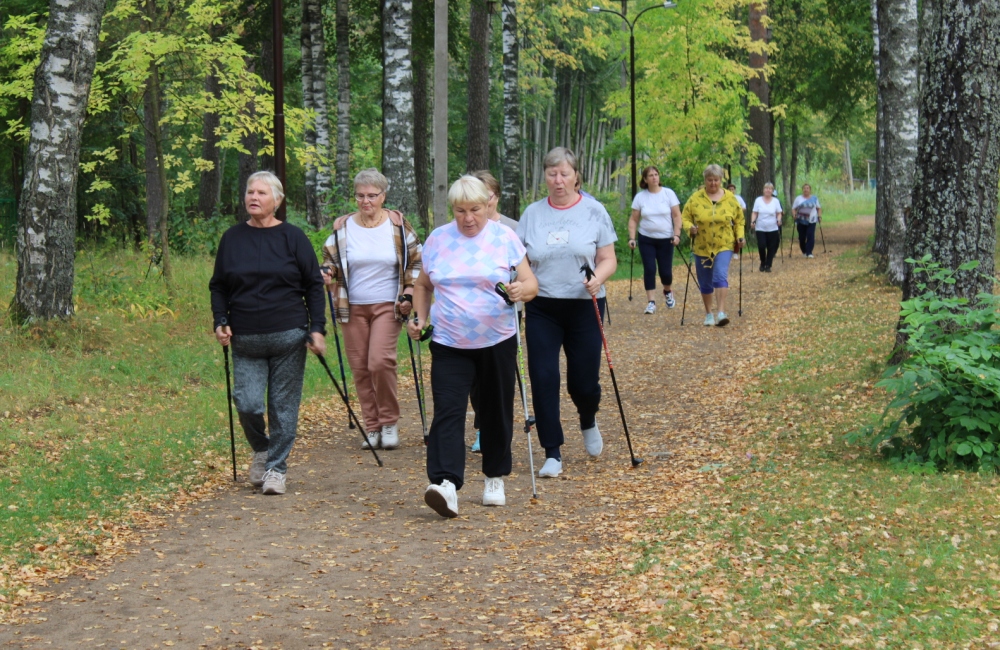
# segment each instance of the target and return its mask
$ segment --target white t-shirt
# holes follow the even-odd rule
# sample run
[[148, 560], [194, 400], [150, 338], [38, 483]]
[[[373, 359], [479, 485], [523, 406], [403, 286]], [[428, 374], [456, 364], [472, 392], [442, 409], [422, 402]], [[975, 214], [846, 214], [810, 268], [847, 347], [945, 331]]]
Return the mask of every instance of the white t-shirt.
[[[810, 210], [809, 219], [809, 223], [818, 223], [818, 213], [817, 209], [822, 207], [821, 206], [818, 199], [814, 194], [809, 197], [816, 200], [816, 206]], [[793, 202], [792, 209], [793, 213], [797, 212], [798, 206], [807, 200], [803, 195], [797, 195]]]
[[672, 215], [672, 207], [681, 205], [674, 191], [662, 186], [658, 192], [652, 193], [647, 190], [643, 190], [637, 193], [632, 203], [632, 209], [640, 211], [640, 219], [637, 232], [647, 237], [662, 239], [668, 239], [674, 237]]
[[780, 202], [775, 196], [771, 198], [770, 202], [766, 202], [764, 197], [758, 197], [754, 202], [753, 212], [757, 213], [756, 226], [756, 231], [767, 232], [773, 232], [779, 230], [777, 214], [783, 212]]
[[746, 203], [742, 197], [741, 195], [733, 193], [737, 201], [743, 210], [745, 211], [747, 207]]
[[346, 227], [347, 231], [346, 262], [349, 274], [349, 300], [351, 304], [366, 305], [396, 302], [398, 288], [398, 262], [396, 256], [391, 222], [387, 219], [376, 228], [366, 228], [356, 223], [353, 217], [347, 220]]

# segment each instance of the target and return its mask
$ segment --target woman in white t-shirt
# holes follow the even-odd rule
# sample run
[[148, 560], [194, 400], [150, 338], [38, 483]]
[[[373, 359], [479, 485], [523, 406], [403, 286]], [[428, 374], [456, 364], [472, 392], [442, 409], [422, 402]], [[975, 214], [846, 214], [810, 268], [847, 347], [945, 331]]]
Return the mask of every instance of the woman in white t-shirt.
[[660, 186], [660, 173], [654, 165], [643, 169], [640, 184], [642, 190], [634, 197], [631, 214], [628, 224], [630, 249], [638, 246], [644, 270], [644, 285], [648, 300], [644, 314], [655, 314], [655, 286], [657, 266], [662, 284], [665, 303], [668, 308], [673, 308], [677, 304], [672, 292], [672, 262], [674, 247], [680, 243], [681, 217], [678, 198], [672, 189]]
[[763, 196], [757, 198], [754, 204], [751, 219], [751, 228], [755, 230], [760, 257], [760, 272], [771, 272], [773, 260], [780, 244], [780, 231], [782, 223], [783, 211], [779, 200], [773, 196], [774, 186], [769, 182], [764, 185]]
[[338, 218], [323, 248], [324, 270], [329, 289], [336, 297], [336, 313], [332, 316], [342, 324], [348, 361], [351, 368], [366, 430], [366, 447], [393, 449], [399, 446], [398, 423], [400, 411], [397, 395], [397, 343], [403, 321], [410, 312], [414, 281], [421, 271], [421, 244], [414, 230], [399, 211], [383, 209], [389, 181], [376, 169], [365, 169], [354, 178], [354, 189], [359, 211]]

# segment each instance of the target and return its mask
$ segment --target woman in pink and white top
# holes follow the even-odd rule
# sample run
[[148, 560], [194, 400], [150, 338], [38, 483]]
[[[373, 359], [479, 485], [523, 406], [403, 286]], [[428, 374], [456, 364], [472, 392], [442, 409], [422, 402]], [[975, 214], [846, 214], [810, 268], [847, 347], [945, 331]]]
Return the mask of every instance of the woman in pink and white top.
[[[433, 357], [431, 379], [434, 416], [429, 433], [427, 453], [427, 471], [430, 484], [425, 493], [425, 502], [445, 518], [458, 515], [457, 491], [464, 485], [465, 458], [464, 430], [471, 385], [478, 382], [480, 397], [482, 469], [486, 478], [482, 504], [489, 506], [506, 505], [503, 477], [511, 473], [511, 448], [517, 355], [515, 311], [495, 291], [497, 283], [503, 283], [512, 302], [529, 301], [537, 295], [538, 283], [526, 260], [525, 249], [513, 231], [488, 217], [489, 190], [474, 176], [462, 176], [448, 191], [455, 220], [432, 231], [424, 244], [422, 253], [423, 273], [415, 280], [413, 301], [417, 319], [407, 324], [410, 338], [420, 338], [422, 324], [434, 325], [429, 348]], [[517, 280], [511, 281], [511, 269], [516, 270]]]

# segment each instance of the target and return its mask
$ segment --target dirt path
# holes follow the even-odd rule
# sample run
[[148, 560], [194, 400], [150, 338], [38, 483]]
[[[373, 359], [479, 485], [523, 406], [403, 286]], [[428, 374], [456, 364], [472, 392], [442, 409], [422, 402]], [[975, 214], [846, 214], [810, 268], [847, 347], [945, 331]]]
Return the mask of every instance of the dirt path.
[[[411, 377], [403, 380], [402, 448], [382, 453], [386, 467], [380, 470], [360, 447], [358, 433], [344, 429], [344, 410], [316, 400], [304, 409], [301, 437], [290, 459], [288, 495], [264, 498], [243, 483], [171, 516], [170, 526], [146, 532], [133, 555], [102, 572], [51, 586], [48, 601], [22, 625], [0, 627], [0, 647], [223, 648], [466, 648], [606, 646], [606, 622], [634, 614], [623, 591], [637, 588], [617, 559], [628, 550], [632, 532], [647, 518], [681, 506], [686, 494], [712, 485], [706, 465], [731, 459], [739, 449], [743, 392], [752, 373], [779, 360], [780, 348], [769, 334], [769, 322], [818, 304], [802, 284], [817, 287], [834, 274], [834, 255], [866, 239], [872, 225], [866, 220], [826, 229], [826, 245], [835, 253], [806, 260], [799, 255], [776, 261], [773, 274], [751, 273], [749, 259], [743, 266], [743, 318], [738, 317], [738, 266], [732, 272], [731, 326], [723, 329], [703, 327], [700, 300], [692, 285], [684, 327], [679, 326], [682, 307], [643, 317], [644, 295], [637, 279], [630, 304], [627, 280], [609, 286], [612, 321], [608, 336], [636, 450], [647, 462], [632, 470], [606, 367], [600, 423], [605, 439], [604, 454], [594, 462], [586, 457], [569, 400], [564, 399], [564, 475], [558, 479], [539, 480], [540, 499], [532, 503], [524, 433], [515, 433], [514, 473], [507, 482], [508, 507], [487, 509], [478, 504], [482, 488], [478, 455], [468, 454], [467, 484], [460, 494], [460, 518], [445, 521], [425, 506], [422, 497], [427, 481]], [[683, 299], [683, 277], [674, 285]]]

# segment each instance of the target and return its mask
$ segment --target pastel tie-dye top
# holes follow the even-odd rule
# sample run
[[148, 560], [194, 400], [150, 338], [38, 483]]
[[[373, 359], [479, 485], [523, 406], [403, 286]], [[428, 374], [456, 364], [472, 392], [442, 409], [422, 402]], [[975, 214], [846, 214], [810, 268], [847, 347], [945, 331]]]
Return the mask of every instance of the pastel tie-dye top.
[[432, 340], [437, 343], [460, 349], [479, 349], [500, 343], [515, 334], [514, 310], [493, 290], [497, 282], [510, 283], [510, 266], [517, 266], [524, 258], [526, 250], [514, 232], [497, 222], [488, 221], [485, 227], [473, 238], [461, 233], [455, 223], [451, 222], [434, 230], [424, 243], [422, 255], [423, 270], [434, 287], [434, 302], [429, 313], [434, 329]]

